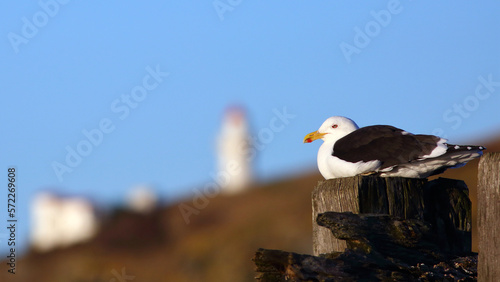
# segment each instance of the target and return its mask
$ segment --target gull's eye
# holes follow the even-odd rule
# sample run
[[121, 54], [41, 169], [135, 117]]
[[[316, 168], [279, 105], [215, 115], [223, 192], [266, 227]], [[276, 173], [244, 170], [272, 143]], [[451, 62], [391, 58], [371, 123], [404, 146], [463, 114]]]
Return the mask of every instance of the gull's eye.
[[336, 124], [332, 125], [332, 129], [333, 127], [334, 129], [338, 127], [338, 126], [339, 125]]

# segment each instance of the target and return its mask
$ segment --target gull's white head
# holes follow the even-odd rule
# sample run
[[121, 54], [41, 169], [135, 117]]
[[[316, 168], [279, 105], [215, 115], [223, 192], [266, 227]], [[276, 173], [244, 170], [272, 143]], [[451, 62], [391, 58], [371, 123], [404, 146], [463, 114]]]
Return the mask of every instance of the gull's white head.
[[320, 139], [326, 142], [334, 142], [354, 131], [359, 128], [355, 122], [348, 118], [340, 116], [335, 116], [327, 119], [321, 126], [318, 130], [309, 134], [304, 137], [304, 143], [310, 143], [315, 140]]

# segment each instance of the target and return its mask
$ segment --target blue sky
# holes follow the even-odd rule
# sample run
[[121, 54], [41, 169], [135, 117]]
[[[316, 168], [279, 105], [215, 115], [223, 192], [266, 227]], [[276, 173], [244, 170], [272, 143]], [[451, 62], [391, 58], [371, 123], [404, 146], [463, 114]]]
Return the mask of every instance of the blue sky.
[[[128, 188], [143, 184], [153, 185], [163, 198], [173, 200], [190, 194], [194, 188], [211, 180], [210, 174], [216, 172], [214, 141], [225, 108], [233, 104], [246, 106], [255, 135], [268, 128], [277, 111], [294, 115], [286, 126], [267, 140], [256, 161], [256, 173], [262, 180], [315, 169], [316, 153], [320, 143], [302, 144], [304, 135], [317, 129], [326, 118], [333, 115], [343, 115], [354, 119], [359, 125], [390, 124], [415, 133], [439, 134], [456, 142], [481, 141], [497, 132], [500, 126], [500, 41], [498, 37], [500, 3], [493, 1], [472, 2], [468, 1], [372, 1], [360, 4], [349, 1], [292, 1], [264, 2], [228, 0], [214, 1], [139, 1], [123, 3], [118, 1], [63, 1], [43, 0], [27, 3], [3, 2], [0, 11], [0, 36], [2, 100], [0, 162], [6, 178], [8, 167], [15, 166], [18, 172], [17, 213], [19, 221], [18, 239], [22, 247], [26, 245], [30, 201], [37, 191], [48, 189], [69, 195], [84, 195], [103, 205], [121, 203]], [[77, 150], [79, 143], [85, 156], [59, 178], [54, 169], [54, 161], [66, 166], [67, 148]], [[0, 207], [6, 207], [7, 191], [0, 193]], [[5, 233], [0, 233], [0, 251], [6, 250]], [[93, 145], [84, 132], [95, 132]], [[95, 129], [107, 131], [100, 138]], [[6, 222], [6, 212], [1, 212], [0, 219]]]

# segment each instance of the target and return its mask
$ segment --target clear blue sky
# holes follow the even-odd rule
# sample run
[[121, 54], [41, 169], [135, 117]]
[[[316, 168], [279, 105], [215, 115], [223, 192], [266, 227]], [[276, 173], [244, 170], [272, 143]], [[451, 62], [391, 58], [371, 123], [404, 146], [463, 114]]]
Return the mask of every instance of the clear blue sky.
[[[87, 196], [102, 204], [121, 203], [128, 189], [139, 184], [152, 184], [164, 198], [173, 199], [189, 195], [194, 188], [211, 180], [210, 174], [215, 172], [214, 141], [224, 109], [234, 103], [246, 106], [255, 135], [269, 127], [277, 109], [295, 116], [282, 130], [266, 140], [256, 164], [257, 174], [262, 180], [314, 169], [318, 143], [302, 144], [304, 135], [317, 129], [326, 118], [333, 115], [344, 115], [352, 118], [361, 126], [376, 124], [391, 124], [414, 133], [437, 133], [456, 142], [480, 141], [500, 129], [500, 16], [500, 2], [443, 1], [435, 2], [413, 1], [293, 1], [265, 2], [228, 0], [212, 1], [59, 1], [42, 0], [27, 2], [5, 1], [0, 5], [0, 79], [2, 92], [0, 166], [4, 179], [0, 195], [0, 225], [6, 225], [7, 192], [6, 187], [7, 168], [14, 165], [18, 172], [17, 208], [19, 244], [26, 245], [30, 203], [35, 192], [48, 188], [63, 194]], [[77, 150], [78, 145], [87, 156], [72, 160], [75, 167], [58, 177], [53, 168], [54, 161], [66, 166], [67, 147]], [[6, 251], [5, 231], [0, 232], [0, 252]], [[84, 131], [94, 133], [94, 145], [84, 136]], [[107, 131], [100, 138], [94, 129]]]

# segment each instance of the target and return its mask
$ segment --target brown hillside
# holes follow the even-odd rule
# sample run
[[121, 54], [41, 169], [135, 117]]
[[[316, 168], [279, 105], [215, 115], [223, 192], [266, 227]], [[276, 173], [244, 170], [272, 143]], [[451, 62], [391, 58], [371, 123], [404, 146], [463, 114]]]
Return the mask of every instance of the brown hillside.
[[[314, 186], [322, 177], [316, 174], [305, 176], [256, 187], [245, 193], [232, 196], [220, 195], [210, 200], [209, 204], [197, 214], [190, 217], [190, 223], [186, 224], [177, 205], [162, 208], [147, 216], [118, 211], [104, 223], [100, 233], [90, 242], [69, 248], [43, 254], [31, 253], [18, 261], [18, 270], [14, 281], [122, 281], [114, 275], [121, 272], [123, 268], [130, 279], [135, 275], [134, 281], [252, 281], [255, 274], [251, 259], [258, 248], [284, 249], [301, 253], [312, 253], [312, 227], [310, 195]], [[0, 274], [0, 282], [14, 277], [3, 270]], [[193, 206], [191, 200], [184, 203]]]

